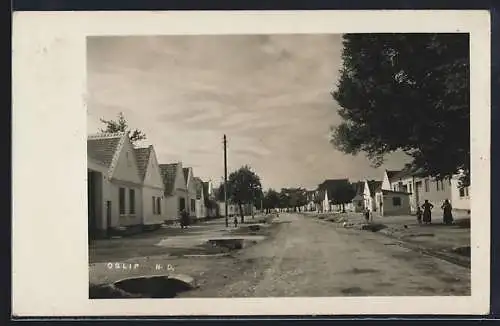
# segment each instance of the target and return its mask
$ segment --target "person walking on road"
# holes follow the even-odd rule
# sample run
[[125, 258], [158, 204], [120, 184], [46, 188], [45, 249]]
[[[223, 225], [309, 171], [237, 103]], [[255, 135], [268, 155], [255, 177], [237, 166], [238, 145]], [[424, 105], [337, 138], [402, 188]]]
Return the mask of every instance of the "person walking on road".
[[449, 225], [447, 224], [452, 224], [453, 220], [452, 211], [452, 207], [448, 199], [446, 199], [442, 205], [441, 207], [443, 210], [443, 223]]
[[431, 224], [432, 220], [432, 218], [431, 211], [434, 206], [426, 200], [425, 199], [423, 206], [422, 204], [423, 212], [423, 222], [426, 224]]

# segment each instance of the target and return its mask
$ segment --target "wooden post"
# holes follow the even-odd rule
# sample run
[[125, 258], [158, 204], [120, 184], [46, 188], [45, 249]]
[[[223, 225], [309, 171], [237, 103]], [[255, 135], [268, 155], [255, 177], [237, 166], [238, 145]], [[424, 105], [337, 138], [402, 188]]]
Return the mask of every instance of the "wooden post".
[[227, 194], [227, 141], [225, 133], [223, 138], [224, 150], [224, 196], [225, 216], [225, 222], [227, 228], [229, 226], [228, 217], [228, 213]]

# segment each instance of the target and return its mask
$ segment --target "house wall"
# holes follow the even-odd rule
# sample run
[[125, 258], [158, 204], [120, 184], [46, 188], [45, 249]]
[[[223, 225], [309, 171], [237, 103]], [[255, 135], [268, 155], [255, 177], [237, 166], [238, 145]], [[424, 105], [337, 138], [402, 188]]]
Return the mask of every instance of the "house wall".
[[[143, 190], [142, 207], [143, 205], [143, 224], [149, 225], [152, 224], [162, 224], [165, 219], [167, 215], [165, 211], [164, 194], [163, 190], [161, 189], [149, 187], [144, 187]], [[153, 197], [156, 202], [158, 197], [160, 201], [160, 212], [156, 212], [156, 210], [153, 206]]]
[[[451, 200], [451, 194], [452, 196], [451, 187], [451, 183], [449, 179], [447, 180], [437, 181], [433, 178], [428, 177], [426, 178], [420, 178], [415, 181], [421, 181], [422, 186], [417, 188], [419, 205], [422, 205], [426, 199], [435, 206], [434, 210], [442, 205], [445, 199]], [[428, 189], [425, 188], [425, 180], [428, 180]], [[436, 184], [438, 181], [438, 187]], [[441, 187], [441, 182], [442, 184], [443, 187]]]
[[[161, 224], [166, 218], [164, 207], [164, 187], [155, 152], [152, 147], [148, 164], [147, 166], [143, 184], [143, 224]], [[158, 197], [160, 201], [160, 212], [156, 212], [153, 206], [153, 196], [156, 201]]]
[[200, 199], [197, 199], [196, 202], [196, 218], [205, 218], [206, 216], [205, 210], [204, 207], [204, 200]]
[[330, 210], [330, 205], [327, 191], [325, 191], [325, 196], [322, 202], [322, 211], [325, 212], [329, 212]]
[[[111, 215], [110, 224], [112, 227], [121, 226], [128, 226], [141, 224], [143, 220], [142, 214], [143, 210], [142, 205], [142, 180], [140, 179], [136, 163], [135, 153], [129, 140], [125, 136], [123, 144], [114, 164], [113, 173], [110, 179], [106, 178], [103, 184], [104, 202], [105, 211], [107, 201], [111, 202]], [[125, 213], [120, 215], [119, 204], [119, 188], [125, 188]], [[131, 201], [129, 189], [133, 189], [135, 193], [134, 198], [135, 213], [130, 213], [130, 203]], [[107, 222], [107, 213], [105, 219]]]
[[[137, 225], [142, 223], [142, 190], [140, 186], [133, 184], [117, 180], [113, 180], [110, 182], [105, 182], [106, 194], [105, 192], [104, 202], [109, 201], [111, 202], [111, 227]], [[125, 213], [120, 215], [119, 194], [119, 188], [125, 188]], [[129, 189], [135, 190], [134, 200], [135, 206], [135, 214], [130, 213], [130, 203], [131, 201]]]
[[459, 179], [456, 177], [451, 179], [451, 203], [453, 210], [458, 211], [465, 211], [470, 210], [470, 198], [471, 194], [470, 193], [471, 189], [468, 187], [461, 192], [459, 186]]
[[164, 220], [168, 220], [171, 221], [176, 220], [180, 217], [179, 210], [179, 196], [176, 195], [172, 196], [164, 197], [163, 202], [162, 216]]
[[[380, 215], [384, 216], [401, 215], [406, 215], [410, 214], [411, 209], [410, 204], [410, 197], [408, 194], [400, 193], [387, 193], [383, 194], [382, 192], [377, 192], [376, 197], [376, 204], [379, 205], [382, 200], [382, 212], [379, 211]], [[399, 198], [400, 202], [400, 205], [395, 205], [394, 198]]]

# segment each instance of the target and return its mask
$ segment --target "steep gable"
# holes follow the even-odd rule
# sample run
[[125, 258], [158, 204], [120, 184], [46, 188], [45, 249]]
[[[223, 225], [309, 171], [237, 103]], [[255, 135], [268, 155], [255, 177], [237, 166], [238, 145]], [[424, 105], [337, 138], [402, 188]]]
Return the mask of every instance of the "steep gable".
[[137, 164], [137, 160], [135, 156], [135, 151], [132, 144], [128, 138], [127, 134], [124, 134], [120, 141], [118, 145], [117, 151], [113, 160], [111, 164], [111, 176], [113, 179], [131, 182], [134, 183], [141, 184], [142, 182]]
[[158, 188], [163, 188], [163, 179], [160, 170], [155, 151], [153, 146], [148, 146], [149, 154], [147, 166], [146, 171], [145, 169], [144, 184], [146, 185]]

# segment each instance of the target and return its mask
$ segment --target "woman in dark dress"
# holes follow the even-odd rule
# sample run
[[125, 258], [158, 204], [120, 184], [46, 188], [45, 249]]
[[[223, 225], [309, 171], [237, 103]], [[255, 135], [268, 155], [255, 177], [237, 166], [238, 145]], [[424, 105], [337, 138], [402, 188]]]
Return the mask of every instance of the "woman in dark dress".
[[431, 214], [431, 210], [434, 206], [426, 200], [425, 199], [423, 206], [422, 204], [423, 212], [423, 222], [426, 224], [430, 224], [432, 220]]
[[452, 207], [448, 199], [446, 199], [441, 207], [443, 210], [443, 223], [446, 224], [452, 224], [453, 220], [452, 211]]

